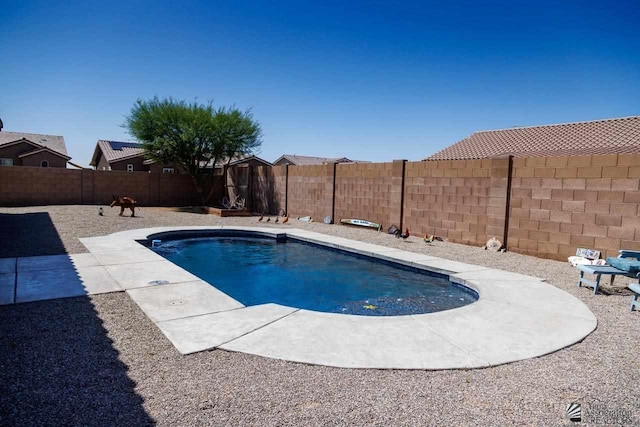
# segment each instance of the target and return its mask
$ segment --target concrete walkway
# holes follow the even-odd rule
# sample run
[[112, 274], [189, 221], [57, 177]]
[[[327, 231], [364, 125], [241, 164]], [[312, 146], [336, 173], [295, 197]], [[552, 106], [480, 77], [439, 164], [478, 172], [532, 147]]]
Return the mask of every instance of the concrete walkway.
[[[283, 230], [252, 227], [164, 227], [125, 231], [107, 236], [81, 239], [91, 254], [0, 260], [0, 304], [125, 290], [182, 354], [218, 348], [292, 361], [332, 366], [358, 368], [445, 369], [486, 367], [544, 355], [580, 341], [597, 327], [597, 322], [590, 310], [576, 298], [536, 278], [503, 271], [296, 229]], [[273, 237], [288, 237], [324, 245], [449, 275], [452, 281], [473, 289], [481, 296], [477, 302], [457, 309], [428, 314], [386, 317], [357, 316], [317, 312], [272, 304], [246, 307], [214, 287], [139, 244], [136, 240], [161, 239], [176, 231], [202, 232], [222, 229], [254, 232]]]

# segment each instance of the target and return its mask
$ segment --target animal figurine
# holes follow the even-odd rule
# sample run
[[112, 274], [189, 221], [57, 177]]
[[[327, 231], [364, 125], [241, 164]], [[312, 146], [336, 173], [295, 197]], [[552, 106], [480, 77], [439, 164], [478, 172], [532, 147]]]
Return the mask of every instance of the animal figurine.
[[493, 238], [489, 239], [483, 249], [492, 251], [497, 252], [502, 248], [502, 243], [495, 237], [491, 237]]
[[404, 233], [400, 236], [402, 239], [406, 241], [407, 239], [410, 235], [409, 229], [407, 228], [406, 228]]
[[406, 241], [410, 234], [409, 235], [409, 230], [410, 229], [406, 228], [404, 233], [400, 233], [402, 232], [400, 230], [396, 230], [395, 235], [396, 238], [401, 238]]
[[282, 223], [285, 224], [288, 222], [289, 219], [286, 215], [283, 219]]
[[258, 218], [258, 222], [261, 222], [263, 220], [264, 216], [262, 215]]
[[424, 241], [426, 243], [431, 243], [435, 240], [435, 236], [433, 235], [431, 235], [425, 234]]
[[130, 209], [132, 213], [131, 212], [131, 217], [135, 217], [135, 208], [137, 202], [132, 198], [127, 196], [121, 197], [117, 197], [113, 194], [113, 200], [109, 207], [119, 206], [121, 209], [119, 216], [123, 215], [125, 209]]
[[103, 207], [100, 207], [98, 210], [98, 212], [99, 216], [103, 216], [104, 214]]
[[275, 223], [279, 223], [279, 218], [280, 217], [276, 216]]
[[266, 222], [270, 222], [271, 220], [271, 219], [269, 216], [266, 221]]

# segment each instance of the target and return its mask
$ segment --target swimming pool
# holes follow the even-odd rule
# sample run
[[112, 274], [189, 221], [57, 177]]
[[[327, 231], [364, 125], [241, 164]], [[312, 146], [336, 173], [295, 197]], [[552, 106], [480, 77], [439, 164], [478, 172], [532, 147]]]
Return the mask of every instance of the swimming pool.
[[272, 238], [239, 236], [200, 237], [165, 240], [153, 250], [160, 255], [209, 283], [246, 306], [274, 303], [286, 306], [323, 312], [375, 316], [392, 316], [431, 313], [457, 308], [477, 301], [478, 295], [472, 290], [449, 281], [448, 276], [431, 273], [414, 268], [356, 255], [293, 239], [277, 240]]
[[[80, 239], [95, 259], [170, 341], [181, 354], [189, 354], [214, 348], [291, 361], [348, 368], [411, 369], [465, 369], [493, 366], [544, 355], [581, 341], [597, 327], [597, 319], [584, 303], [575, 297], [535, 277], [436, 257], [427, 253], [410, 252], [402, 249], [366, 243], [295, 228], [208, 225], [204, 226], [173, 226], [126, 230], [109, 235]], [[447, 276], [453, 282], [474, 290], [481, 297], [476, 302], [454, 310], [403, 316], [364, 316], [314, 311], [270, 303], [247, 307], [210, 284], [149, 249], [153, 239], [167, 240], [214, 236], [263, 236], [283, 242], [290, 238], [365, 256], [427, 270]], [[397, 246], [418, 249], [409, 244]]]

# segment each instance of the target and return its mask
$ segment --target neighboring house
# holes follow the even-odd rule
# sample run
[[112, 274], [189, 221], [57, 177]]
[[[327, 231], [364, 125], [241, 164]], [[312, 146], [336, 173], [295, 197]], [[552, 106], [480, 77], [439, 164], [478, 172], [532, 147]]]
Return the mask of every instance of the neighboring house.
[[570, 156], [598, 154], [640, 153], [640, 116], [628, 117], [582, 122], [525, 127], [517, 127], [506, 129], [476, 132], [462, 140], [430, 156], [423, 160], [452, 160], [493, 158], [511, 155], [515, 157], [537, 157]]
[[339, 158], [314, 157], [308, 156], [290, 155], [285, 154], [272, 163], [276, 166], [286, 165], [288, 164], [301, 166], [308, 165], [319, 165], [333, 163], [369, 163], [365, 161], [352, 160], [345, 157]]
[[[274, 166], [269, 162], [254, 155], [246, 157], [238, 158], [229, 162], [228, 166], [242, 166], [246, 165], [255, 166]], [[226, 165], [226, 161], [220, 163]]]
[[[90, 165], [99, 170], [142, 171], [156, 173], [179, 173], [184, 172], [181, 167], [174, 164], [160, 164], [152, 160], [145, 157], [145, 152], [141, 143], [98, 140]], [[234, 160], [229, 164], [230, 166], [246, 164], [259, 165], [270, 165], [272, 164], [255, 156], [248, 157]], [[222, 175], [223, 165], [227, 164], [226, 160], [216, 163], [214, 174]], [[210, 164], [207, 168], [211, 168]]]
[[90, 164], [97, 170], [111, 170], [128, 171], [132, 172], [136, 171], [141, 172], [174, 173], [179, 172], [178, 168], [171, 164], [164, 165], [158, 164], [150, 160], [146, 159], [142, 143], [132, 142], [126, 142], [103, 140], [99, 140], [96, 145]]
[[67, 153], [64, 137], [60, 136], [17, 132], [1, 131], [2, 127], [0, 124], [0, 166], [23, 166], [46, 167], [66, 168], [67, 163], [71, 158]]

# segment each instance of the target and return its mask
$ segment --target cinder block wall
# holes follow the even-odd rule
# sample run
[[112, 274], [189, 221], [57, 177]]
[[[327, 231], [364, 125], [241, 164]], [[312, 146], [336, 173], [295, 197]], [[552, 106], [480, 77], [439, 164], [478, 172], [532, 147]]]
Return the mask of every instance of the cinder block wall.
[[322, 221], [324, 217], [332, 215], [333, 189], [333, 172], [334, 164], [328, 164], [324, 165], [300, 166], [288, 166], [288, 193], [287, 197], [288, 213], [291, 217], [310, 216], [317, 222]]
[[391, 217], [391, 192], [393, 185], [392, 179], [393, 173], [393, 163], [355, 163], [351, 164], [336, 164], [335, 217], [334, 222], [338, 223], [340, 219], [351, 218], [365, 219], [381, 224], [385, 229], [393, 223], [399, 227], [399, 214], [395, 220]]
[[[147, 173], [149, 180], [149, 204], [159, 206], [187, 206], [200, 205], [203, 203], [197, 193], [191, 176], [184, 174], [175, 174]], [[209, 199], [207, 205], [214, 206], [223, 198], [223, 176], [213, 176], [210, 184], [206, 184], [204, 190], [206, 198], [209, 193], [212, 184], [214, 190]]]
[[640, 201], [640, 154], [621, 154], [566, 157], [534, 158], [514, 159], [509, 230], [509, 248], [514, 251], [553, 259], [566, 260], [567, 256], [575, 255], [577, 246], [601, 250], [605, 256], [616, 256], [619, 249], [640, 250], [640, 219], [637, 214]]
[[[20, 206], [56, 204], [109, 204], [112, 200], [112, 195], [129, 196], [133, 197], [142, 205], [184, 206], [200, 204], [190, 176], [178, 174], [153, 174], [142, 172], [103, 171], [15, 166], [13, 167], [0, 167], [0, 206]], [[213, 185], [221, 186], [218, 178]]]
[[80, 171], [60, 168], [49, 168], [12, 166], [10, 167], [0, 167], [0, 206], [9, 206], [39, 205], [52, 204], [82, 204], [81, 183], [82, 176]]
[[[481, 246], [492, 236], [506, 243], [510, 251], [561, 260], [575, 253], [577, 246], [602, 250], [604, 256], [615, 256], [620, 249], [640, 250], [640, 154], [621, 154], [571, 157], [513, 158], [509, 213], [507, 218], [509, 159], [413, 162], [395, 161], [391, 163], [297, 166], [255, 167], [251, 175], [251, 186], [255, 192], [253, 198], [262, 197], [259, 208], [272, 215], [285, 208], [292, 217], [311, 215], [316, 222], [331, 215], [335, 191], [335, 220], [351, 217], [381, 222], [385, 228], [392, 224], [400, 225], [401, 207], [403, 224], [414, 235], [435, 234], [455, 242]], [[143, 205], [183, 206], [200, 204], [191, 179], [188, 175], [133, 172], [79, 170], [32, 167], [0, 167], [0, 206], [56, 204], [109, 204], [113, 194], [133, 196]], [[218, 176], [214, 184], [216, 191], [222, 190], [222, 178]], [[223, 196], [214, 192], [213, 202]], [[508, 236], [503, 232], [508, 222]]]
[[509, 158], [500, 159], [408, 162], [406, 167], [404, 203], [404, 222], [413, 234], [421, 235], [430, 234], [448, 238], [450, 241], [473, 245], [484, 245], [489, 238], [494, 236], [504, 243], [504, 234], [506, 211], [506, 201], [509, 166]]
[[288, 208], [287, 203], [286, 185], [287, 175], [287, 166], [275, 166], [271, 167], [273, 175], [274, 185], [274, 207], [275, 209], [273, 213], [279, 214], [281, 210], [286, 213]]
[[99, 204], [107, 204], [111, 203], [113, 196], [128, 196], [133, 198], [140, 204], [150, 205], [151, 200], [150, 195], [150, 173], [146, 172], [137, 172], [117, 171], [94, 171], [94, 199], [92, 203]]

